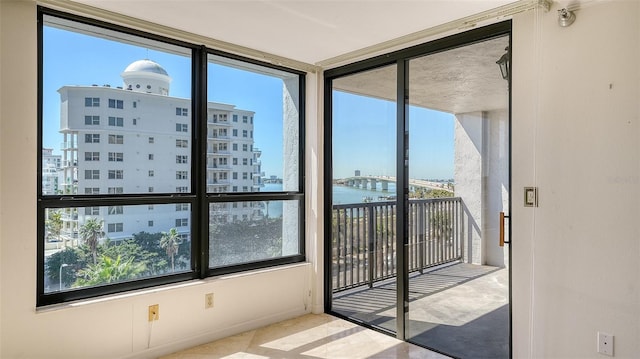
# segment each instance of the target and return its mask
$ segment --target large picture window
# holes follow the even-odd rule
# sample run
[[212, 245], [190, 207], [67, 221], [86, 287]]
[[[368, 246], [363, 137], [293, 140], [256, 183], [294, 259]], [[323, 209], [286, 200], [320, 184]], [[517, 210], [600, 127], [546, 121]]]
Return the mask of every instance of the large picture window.
[[[300, 261], [304, 260], [303, 216], [304, 206], [302, 139], [304, 74], [194, 45], [40, 8], [39, 124], [38, 239], [38, 306], [197, 278]], [[242, 163], [232, 156], [230, 148], [242, 148]], [[100, 166], [100, 158], [108, 159], [109, 167]]]

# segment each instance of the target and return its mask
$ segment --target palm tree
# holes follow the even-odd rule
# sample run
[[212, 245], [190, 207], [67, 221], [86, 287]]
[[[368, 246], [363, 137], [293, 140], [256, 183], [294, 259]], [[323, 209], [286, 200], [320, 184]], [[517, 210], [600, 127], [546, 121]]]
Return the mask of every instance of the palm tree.
[[[49, 233], [54, 236], [59, 242], [62, 229], [63, 224], [61, 211], [57, 210], [48, 211], [48, 218], [46, 221], [46, 226]], [[63, 247], [66, 247], [66, 238], [65, 236]]]
[[167, 256], [169, 256], [171, 260], [171, 270], [175, 272], [174, 259], [175, 254], [177, 254], [179, 246], [181, 243], [181, 238], [176, 228], [172, 228], [167, 232], [162, 232], [162, 236], [160, 242], [160, 247], [166, 251]]
[[103, 221], [96, 218], [89, 218], [81, 227], [79, 233], [81, 237], [88, 246], [93, 256], [93, 260], [94, 264], [97, 264], [97, 249], [100, 239], [104, 236], [103, 225]]
[[119, 254], [115, 259], [104, 255], [99, 263], [91, 265], [79, 272], [79, 277], [74, 286], [78, 287], [98, 285], [112, 283], [136, 278], [145, 271], [146, 267], [143, 263], [134, 263], [134, 256], [124, 261]]

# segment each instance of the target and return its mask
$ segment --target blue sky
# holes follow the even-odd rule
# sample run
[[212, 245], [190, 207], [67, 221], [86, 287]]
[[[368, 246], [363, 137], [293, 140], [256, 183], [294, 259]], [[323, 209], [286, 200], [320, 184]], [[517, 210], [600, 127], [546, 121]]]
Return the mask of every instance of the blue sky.
[[[54, 148], [57, 155], [62, 138], [59, 132], [60, 106], [59, 88], [66, 85], [100, 85], [122, 86], [121, 72], [132, 62], [146, 58], [156, 62], [165, 68], [172, 78], [170, 97], [191, 98], [191, 57], [167, 53], [150, 48], [131, 45], [44, 26], [44, 103], [43, 107], [44, 127], [43, 143], [45, 148]], [[282, 81], [273, 77], [235, 69], [210, 63], [208, 70], [208, 100], [234, 105], [240, 109], [254, 111], [254, 146], [262, 150], [262, 170], [268, 175], [282, 176]]]
[[[191, 62], [190, 57], [155, 50], [151, 47], [136, 46], [49, 27], [44, 27], [44, 146], [58, 151], [62, 138], [58, 131], [60, 114], [58, 89], [65, 85], [101, 85], [122, 86], [121, 72], [132, 62], [147, 58], [162, 65], [172, 78], [170, 96], [185, 98], [191, 98]], [[395, 176], [396, 106], [393, 102], [334, 91], [334, 178], [350, 177], [357, 168], [364, 174]], [[255, 147], [262, 149], [262, 170], [268, 175], [282, 176], [282, 82], [277, 78], [210, 63], [208, 71], [208, 100], [231, 104], [241, 109], [255, 111], [254, 126]], [[412, 106], [410, 110], [410, 178], [453, 178], [453, 115]]]
[[[381, 175], [396, 176], [396, 106], [394, 102], [347, 93], [334, 90], [333, 129], [333, 178], [340, 178], [353, 176], [356, 169], [361, 171], [361, 175]], [[454, 116], [447, 113], [411, 106], [409, 112], [409, 177], [419, 179], [453, 179], [454, 149]]]

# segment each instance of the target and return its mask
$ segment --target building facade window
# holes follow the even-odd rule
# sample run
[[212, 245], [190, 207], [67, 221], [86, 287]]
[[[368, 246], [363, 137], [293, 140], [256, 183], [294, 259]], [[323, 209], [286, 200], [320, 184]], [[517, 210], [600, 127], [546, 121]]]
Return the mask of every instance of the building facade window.
[[[63, 184], [61, 193], [51, 193], [38, 186], [38, 265], [37, 306], [41, 306], [181, 281], [304, 261], [304, 197], [301, 137], [304, 91], [305, 73], [228, 54], [200, 46], [69, 15], [39, 7], [39, 51], [43, 60], [38, 66], [42, 83], [39, 97], [43, 110], [38, 120], [38, 148], [50, 143], [65, 144], [53, 150], [64, 164], [57, 176]], [[72, 268], [58, 285], [58, 271], [48, 269], [48, 264], [63, 261], [58, 253], [79, 251], [89, 228], [97, 235], [105, 253], [117, 253], [114, 247], [123, 240], [132, 240], [131, 251], [141, 254], [135, 243], [145, 232], [160, 237], [164, 233], [174, 233], [179, 250], [172, 259], [163, 248], [156, 248], [158, 256], [136, 256], [133, 265], [148, 268], [127, 278], [85, 280], [77, 275], [88, 267], [84, 262], [68, 263]], [[49, 225], [59, 211], [66, 222], [59, 237], [76, 244], [55, 252], [44, 249], [52, 247]], [[132, 46], [143, 52], [154, 51], [154, 61], [142, 58], [123, 69], [122, 62]], [[249, 169], [228, 151], [239, 151], [240, 145], [245, 157], [269, 156], [262, 169], [259, 162]], [[92, 85], [105, 76], [122, 76], [124, 89]], [[264, 172], [286, 178], [275, 187], [263, 188], [259, 176]], [[224, 99], [229, 86], [236, 83], [258, 88], [260, 92], [243, 91]], [[42, 103], [61, 103], [68, 100], [65, 111], [50, 112]], [[190, 108], [204, 109], [207, 120], [199, 124]], [[275, 132], [253, 128], [254, 115], [264, 127], [286, 129]], [[96, 57], [103, 59], [104, 66], [94, 68], [79, 65], [94, 62]], [[269, 103], [259, 109], [242, 108], [240, 104]], [[105, 169], [98, 163], [105, 152], [109, 163]], [[298, 110], [281, 113], [284, 106], [294, 106]], [[193, 67], [194, 61], [205, 60], [206, 64]], [[245, 153], [258, 146], [262, 152]], [[192, 86], [196, 78], [205, 86]], [[170, 72], [163, 67], [164, 62], [172, 67]], [[43, 174], [39, 173], [38, 183], [44, 182]], [[40, 168], [44, 157], [39, 154]], [[126, 127], [124, 118], [131, 121]]]
[[124, 121], [122, 117], [115, 117], [109, 116], [108, 119], [108, 125], [111, 126], [123, 127], [124, 123]]
[[123, 103], [124, 104], [123, 100], [109, 99], [108, 102], [108, 108], [123, 109], [124, 107]]
[[98, 116], [85, 116], [85, 125], [99, 125], [100, 123], [100, 117]]
[[[108, 137], [108, 143], [111, 144], [124, 144], [124, 137], [123, 135], [119, 135], [109, 134]], [[99, 143], [99, 140], [98, 141]]]
[[85, 161], [99, 161], [100, 159], [100, 152], [85, 152]]
[[99, 107], [100, 105], [100, 98], [96, 97], [85, 97], [85, 107]]
[[124, 155], [123, 152], [109, 152], [108, 155], [108, 161], [115, 162], [123, 162]]

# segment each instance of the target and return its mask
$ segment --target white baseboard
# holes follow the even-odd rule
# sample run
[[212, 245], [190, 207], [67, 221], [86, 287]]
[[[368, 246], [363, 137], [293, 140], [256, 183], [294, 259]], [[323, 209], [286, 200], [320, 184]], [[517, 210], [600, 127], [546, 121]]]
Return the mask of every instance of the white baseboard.
[[300, 309], [296, 309], [289, 311], [278, 313], [237, 324], [223, 329], [218, 329], [195, 336], [156, 346], [121, 357], [121, 359], [145, 359], [147, 358], [152, 359], [204, 344], [223, 338], [251, 330], [256, 329], [285, 320], [301, 316], [311, 312]]

